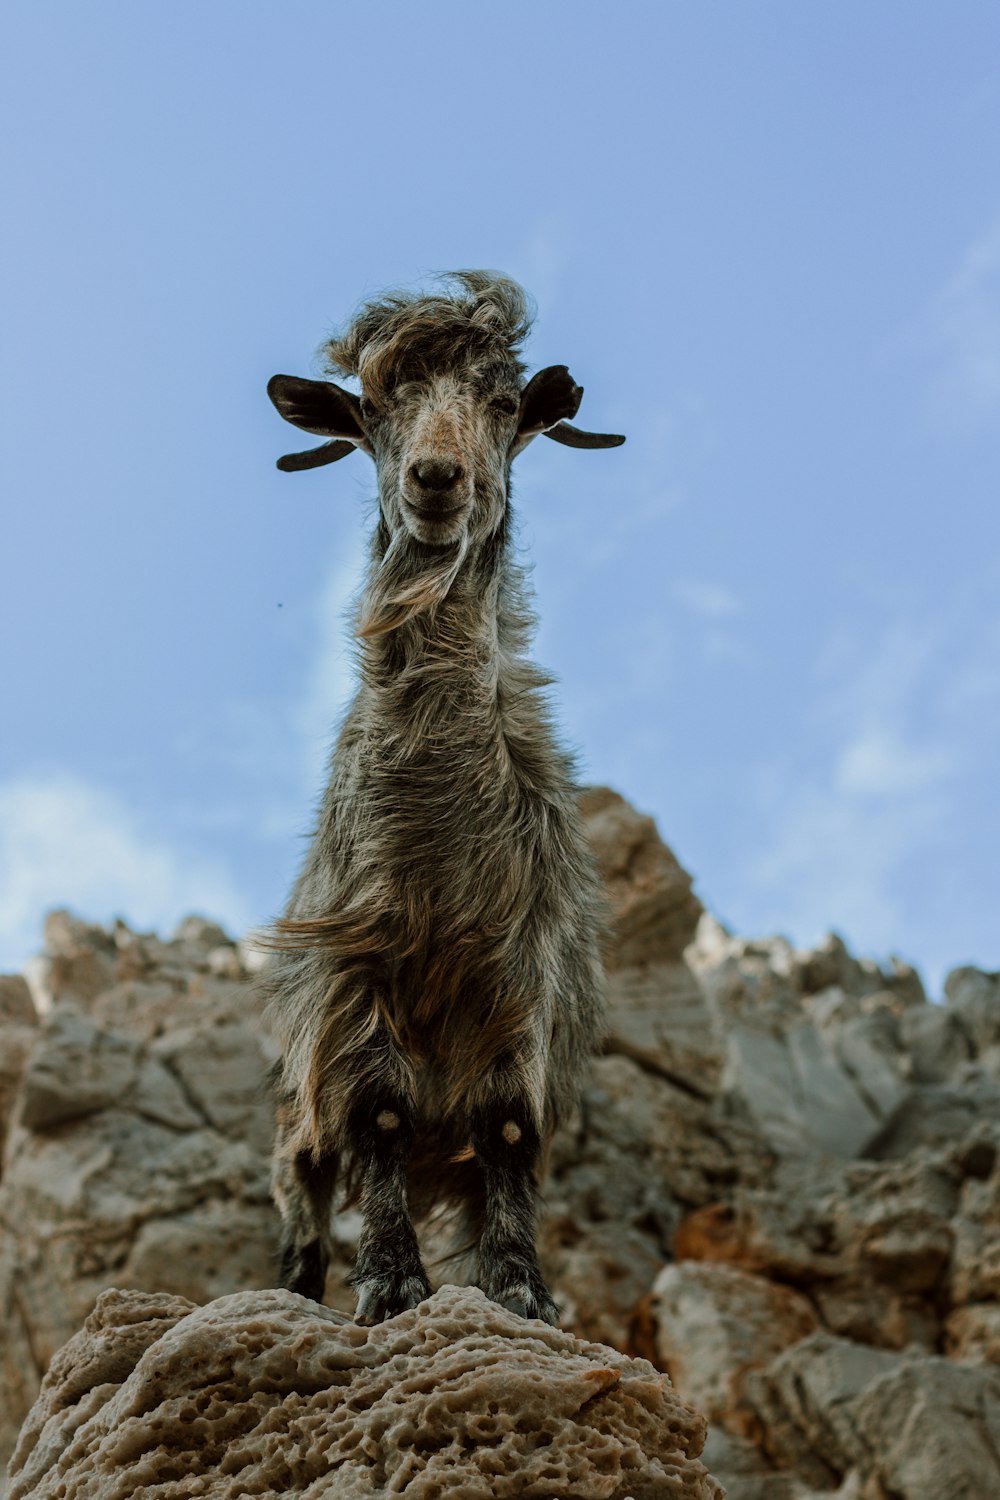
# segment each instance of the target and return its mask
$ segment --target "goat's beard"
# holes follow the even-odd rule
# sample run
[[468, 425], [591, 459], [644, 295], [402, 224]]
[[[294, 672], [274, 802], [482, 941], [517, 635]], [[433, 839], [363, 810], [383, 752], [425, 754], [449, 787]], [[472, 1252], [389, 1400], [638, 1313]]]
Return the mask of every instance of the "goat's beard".
[[400, 627], [422, 612], [439, 604], [446, 598], [467, 556], [470, 542], [467, 530], [454, 542], [433, 549], [402, 530], [393, 538], [370, 582], [362, 603], [358, 635], [363, 638], [385, 634]]

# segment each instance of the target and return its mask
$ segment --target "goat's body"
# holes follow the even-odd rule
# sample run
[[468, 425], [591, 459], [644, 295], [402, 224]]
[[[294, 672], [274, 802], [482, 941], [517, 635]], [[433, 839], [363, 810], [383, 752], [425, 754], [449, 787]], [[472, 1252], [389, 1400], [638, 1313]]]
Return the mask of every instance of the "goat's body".
[[288, 421], [330, 439], [321, 449], [280, 460], [291, 470], [336, 461], [356, 445], [373, 456], [379, 477], [379, 513], [359, 615], [360, 685], [337, 740], [316, 833], [275, 940], [277, 951], [266, 981], [283, 1051], [274, 1191], [285, 1221], [283, 1284], [319, 1298], [329, 1256], [329, 1216], [337, 1180], [361, 1203], [363, 1226], [354, 1278], [361, 1322], [415, 1305], [429, 1289], [411, 1217], [448, 1200], [463, 1209], [464, 1229], [477, 1248], [479, 1285], [507, 1307], [554, 1322], [557, 1314], [538, 1267], [535, 1245], [536, 1179], [557, 1122], [572, 1100], [601, 1024], [596, 875], [579, 824], [571, 760], [557, 745], [544, 696], [546, 679], [525, 657], [531, 625], [522, 574], [509, 556], [511, 459], [542, 431], [574, 446], [610, 446], [621, 439], [584, 434], [566, 425], [583, 395], [564, 366], [548, 367], [524, 386], [517, 349], [529, 326], [524, 293], [507, 279], [470, 271], [455, 298], [393, 295], [364, 309], [344, 336], [327, 346], [333, 367], [361, 378], [362, 397], [331, 384], [276, 375], [268, 389]]
[[[354, 1175], [348, 1117], [368, 1039], [383, 1022], [394, 1042], [400, 1081], [413, 1094], [419, 1122], [411, 1165], [410, 1195], [425, 1206], [446, 1183], [477, 1191], [474, 1172], [449, 1173], [453, 1160], [468, 1150], [470, 1106], [524, 1097], [544, 1142], [571, 1100], [601, 1021], [595, 878], [580, 828], [570, 758], [557, 747], [543, 693], [546, 679], [517, 651], [528, 625], [517, 570], [508, 564], [496, 600], [474, 598], [475, 580], [456, 588], [435, 612], [363, 647], [362, 682], [338, 737], [316, 833], [285, 915], [290, 930], [303, 923], [304, 947], [280, 955], [268, 978], [272, 1005], [284, 1037], [285, 1154], [338, 1155], [348, 1180]], [[498, 605], [507, 638], [498, 639]]]

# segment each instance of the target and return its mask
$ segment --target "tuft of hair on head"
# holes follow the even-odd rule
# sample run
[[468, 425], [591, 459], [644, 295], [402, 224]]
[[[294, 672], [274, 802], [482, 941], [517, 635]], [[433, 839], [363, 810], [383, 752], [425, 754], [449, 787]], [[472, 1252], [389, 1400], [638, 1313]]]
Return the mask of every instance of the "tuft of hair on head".
[[528, 295], [517, 282], [497, 271], [464, 269], [441, 276], [441, 293], [394, 291], [364, 304], [345, 330], [321, 347], [330, 373], [358, 377], [367, 395], [376, 402], [383, 401], [397, 383], [475, 359], [489, 361], [491, 357], [512, 365], [519, 376], [526, 369], [518, 354], [534, 320], [534, 307]]

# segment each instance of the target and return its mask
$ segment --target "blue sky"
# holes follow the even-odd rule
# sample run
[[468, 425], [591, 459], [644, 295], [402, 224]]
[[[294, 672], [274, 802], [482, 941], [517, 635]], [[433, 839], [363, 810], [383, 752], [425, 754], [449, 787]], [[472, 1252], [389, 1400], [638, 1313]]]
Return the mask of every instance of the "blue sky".
[[790, 0], [594, 4], [322, 3], [13, 3], [5, 11], [0, 113], [7, 153], [2, 476], [7, 544], [0, 608], [0, 967], [17, 967], [37, 945], [47, 905], [163, 927], [200, 908], [239, 929], [276, 913], [303, 849], [330, 731], [351, 682], [343, 613], [356, 580], [374, 484], [364, 456], [297, 477], [274, 470], [290, 439], [263, 392], [272, 372], [316, 373], [315, 348], [367, 293], [459, 266], [497, 266], [522, 280], [539, 302], [532, 363], [566, 362], [586, 390], [581, 423], [629, 434], [624, 449], [591, 454], [535, 443], [516, 465], [521, 544], [534, 561], [541, 624], [536, 655], [558, 673], [561, 717], [588, 779], [610, 782], [655, 816], [707, 903], [738, 931], [812, 941], [833, 925], [861, 952], [904, 954], [936, 985], [952, 963], [1000, 967], [1000, 798], [1000, 11], [991, 1], [805, 4]]

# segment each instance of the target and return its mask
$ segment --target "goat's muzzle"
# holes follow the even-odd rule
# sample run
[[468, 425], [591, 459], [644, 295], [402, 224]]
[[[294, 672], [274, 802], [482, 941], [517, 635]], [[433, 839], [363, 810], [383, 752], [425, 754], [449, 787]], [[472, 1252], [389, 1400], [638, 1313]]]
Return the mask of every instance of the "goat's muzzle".
[[467, 470], [458, 454], [438, 451], [419, 456], [407, 467], [403, 493], [409, 528], [421, 541], [432, 544], [441, 544], [455, 540], [460, 533], [472, 501], [472, 489]]
[[456, 460], [448, 457], [430, 457], [420, 459], [411, 465], [410, 476], [417, 490], [421, 490], [429, 494], [438, 494], [452, 490], [458, 485], [464, 474], [463, 466]]

